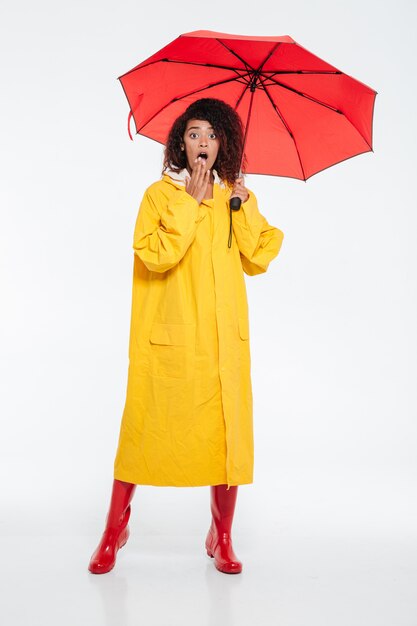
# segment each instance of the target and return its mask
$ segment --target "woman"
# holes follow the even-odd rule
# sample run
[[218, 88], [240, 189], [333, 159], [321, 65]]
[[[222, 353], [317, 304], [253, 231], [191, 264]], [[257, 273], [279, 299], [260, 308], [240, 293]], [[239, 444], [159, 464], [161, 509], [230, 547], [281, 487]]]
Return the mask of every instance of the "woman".
[[[192, 103], [171, 127], [165, 148], [162, 178], [147, 188], [140, 206], [134, 233], [134, 264], [127, 392], [115, 462], [112, 496], [103, 536], [90, 561], [89, 570], [94, 573], [108, 572], [113, 568], [118, 550], [129, 538], [130, 504], [137, 484], [161, 486], [211, 486], [211, 523], [204, 546], [218, 569], [225, 573], [239, 573], [243, 567], [233, 551], [231, 533], [238, 485], [253, 483], [253, 437], [248, 310], [244, 273], [254, 275], [265, 272], [280, 250], [284, 233], [269, 224], [259, 212], [255, 195], [245, 187], [243, 178], [237, 178], [243, 150], [243, 128], [238, 114], [222, 100], [205, 98]], [[228, 202], [233, 195], [241, 198], [241, 209], [233, 212], [231, 246], [229, 237], [232, 217]]]

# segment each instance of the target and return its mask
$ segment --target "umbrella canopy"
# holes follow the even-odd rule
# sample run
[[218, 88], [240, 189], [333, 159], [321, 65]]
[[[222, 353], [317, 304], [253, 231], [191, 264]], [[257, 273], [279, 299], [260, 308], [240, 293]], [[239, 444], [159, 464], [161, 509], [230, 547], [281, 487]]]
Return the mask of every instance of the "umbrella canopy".
[[245, 152], [247, 159], [246, 173], [283, 176], [304, 180], [330, 166], [364, 152], [372, 151], [372, 123], [376, 91], [314, 55], [288, 36], [272, 37], [243, 36], [207, 31], [194, 31], [182, 35], [119, 78], [130, 106], [128, 125], [132, 116], [138, 133], [165, 144], [172, 123], [195, 100], [206, 97], [222, 99], [233, 107], [241, 117], [245, 130]]

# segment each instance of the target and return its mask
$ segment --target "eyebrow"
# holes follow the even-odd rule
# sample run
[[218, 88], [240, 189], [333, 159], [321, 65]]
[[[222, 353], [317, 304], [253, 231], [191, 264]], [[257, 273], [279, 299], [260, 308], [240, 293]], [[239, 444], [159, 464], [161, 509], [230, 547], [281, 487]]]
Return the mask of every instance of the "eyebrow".
[[[192, 126], [194, 127], [189, 127], [187, 132], [192, 129], [199, 129], [202, 127], [196, 126]], [[213, 130], [215, 129], [211, 126], [207, 128], [211, 129]]]

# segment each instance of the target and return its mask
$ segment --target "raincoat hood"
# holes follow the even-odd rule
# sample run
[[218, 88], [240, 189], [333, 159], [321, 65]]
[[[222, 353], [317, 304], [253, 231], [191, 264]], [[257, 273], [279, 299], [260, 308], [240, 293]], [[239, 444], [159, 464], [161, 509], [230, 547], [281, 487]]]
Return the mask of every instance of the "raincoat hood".
[[[164, 171], [163, 176], [167, 176], [173, 180], [178, 183], [185, 186], [186, 177], [191, 177], [187, 169], [188, 168], [184, 168], [179, 172], [177, 172], [172, 169], [168, 167]], [[216, 170], [212, 169], [214, 180], [214, 184], [218, 184], [222, 188], [226, 189], [226, 185], [219, 176]]]

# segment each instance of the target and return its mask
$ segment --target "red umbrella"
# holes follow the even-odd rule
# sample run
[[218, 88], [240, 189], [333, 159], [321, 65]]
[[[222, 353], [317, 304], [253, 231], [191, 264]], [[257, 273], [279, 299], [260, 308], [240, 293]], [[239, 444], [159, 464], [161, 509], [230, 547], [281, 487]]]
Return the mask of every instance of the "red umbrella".
[[132, 115], [136, 126], [136, 132], [164, 144], [173, 121], [195, 100], [205, 97], [218, 98], [227, 102], [240, 114], [245, 130], [245, 151], [247, 159], [246, 173], [274, 175], [306, 180], [316, 173], [332, 165], [364, 152], [372, 151], [372, 127], [374, 103], [377, 92], [311, 53], [288, 36], [272, 37], [245, 36], [206, 31], [195, 31], [182, 35], [119, 78], [130, 106], [128, 129]]

